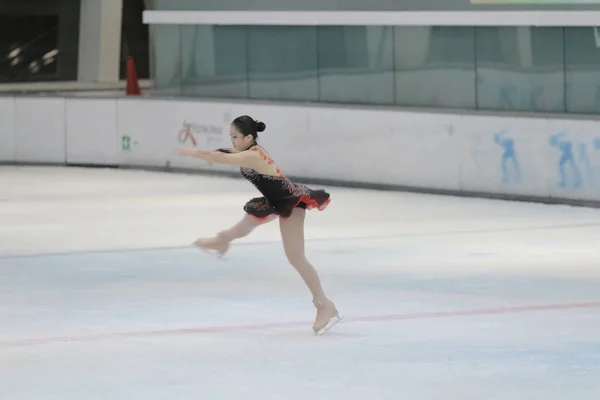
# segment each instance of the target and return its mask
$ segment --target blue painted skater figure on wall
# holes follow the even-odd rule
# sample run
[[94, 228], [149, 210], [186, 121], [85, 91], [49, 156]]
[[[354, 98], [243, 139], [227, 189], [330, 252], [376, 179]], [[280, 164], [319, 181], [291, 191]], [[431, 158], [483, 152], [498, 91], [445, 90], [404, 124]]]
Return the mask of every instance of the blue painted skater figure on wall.
[[595, 138], [590, 146], [586, 143], [577, 143], [578, 158], [583, 166], [584, 174], [585, 178], [582, 179], [582, 185], [588, 185], [595, 188], [600, 187], [600, 166], [597, 162], [597, 157], [596, 153], [600, 148], [600, 138]]
[[494, 142], [503, 148], [503, 152], [501, 165], [503, 173], [503, 182], [507, 183], [511, 182], [518, 183], [522, 180], [520, 166], [516, 157], [515, 144], [514, 139], [506, 137], [507, 131], [503, 130], [494, 134]]
[[[571, 141], [562, 139], [566, 134], [566, 132], [559, 132], [551, 136], [550, 141], [550, 145], [559, 149], [562, 153], [559, 162], [559, 166], [560, 180], [558, 185], [561, 187], [568, 187], [577, 188], [581, 187], [581, 173], [575, 162], [575, 159], [573, 153], [573, 145]], [[572, 173], [571, 179], [569, 179], [568, 170], [569, 168]]]

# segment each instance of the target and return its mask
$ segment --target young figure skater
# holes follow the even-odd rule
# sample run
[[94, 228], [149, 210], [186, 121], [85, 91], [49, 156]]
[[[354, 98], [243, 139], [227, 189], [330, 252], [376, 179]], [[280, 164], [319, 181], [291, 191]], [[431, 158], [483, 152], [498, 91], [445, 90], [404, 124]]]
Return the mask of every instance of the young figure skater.
[[198, 239], [194, 244], [205, 251], [215, 251], [221, 256], [226, 253], [232, 241], [246, 236], [259, 226], [279, 217], [281, 235], [286, 256], [290, 263], [298, 272], [310, 290], [317, 312], [313, 327], [315, 334], [319, 335], [327, 331], [339, 321], [340, 317], [335, 305], [324, 293], [317, 271], [305, 257], [304, 242], [304, 225], [306, 209], [324, 210], [330, 202], [330, 194], [322, 190], [313, 190], [304, 185], [294, 183], [284, 175], [263, 147], [257, 144], [258, 132], [265, 131], [265, 124], [246, 115], [236, 118], [231, 124], [230, 135], [233, 148], [213, 151], [201, 151], [193, 149], [179, 149], [180, 155], [197, 157], [211, 163], [239, 165], [242, 176], [253, 184], [264, 196], [251, 199], [244, 207], [246, 214], [237, 224], [211, 238]]

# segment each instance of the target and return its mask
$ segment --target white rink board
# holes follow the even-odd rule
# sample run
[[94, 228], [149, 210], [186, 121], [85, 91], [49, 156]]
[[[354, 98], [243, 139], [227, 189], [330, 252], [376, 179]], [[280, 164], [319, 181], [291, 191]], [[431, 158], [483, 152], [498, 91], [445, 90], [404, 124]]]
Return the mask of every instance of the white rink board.
[[117, 165], [119, 139], [117, 135], [117, 120], [116, 105], [114, 99], [66, 99], [66, 131], [67, 163], [81, 164]]
[[[118, 155], [118, 161], [120, 165], [152, 166], [164, 167], [168, 157], [174, 146], [173, 141], [168, 139], [175, 136], [177, 126], [177, 118], [172, 115], [179, 105], [168, 101], [147, 101], [142, 107], [140, 102], [132, 101], [117, 101], [118, 135], [119, 140]], [[124, 137], [130, 137], [130, 147], [124, 149], [121, 142]]]
[[260, 140], [287, 174], [307, 179], [326, 179], [340, 181], [507, 195], [564, 198], [579, 200], [600, 200], [600, 121], [559, 119], [444, 114], [307, 105], [285, 105], [135, 98], [113, 99], [81, 99], [0, 97], [0, 161], [33, 162], [61, 162], [204, 170], [238, 171], [234, 166], [209, 166], [199, 159], [179, 157], [176, 150], [180, 147], [211, 149], [229, 146], [229, 124], [237, 115], [248, 114], [267, 123], [267, 131], [261, 134]]
[[66, 161], [65, 98], [37, 98], [15, 97], [15, 112], [16, 162], [63, 163]]
[[[344, 109], [315, 108], [310, 111], [310, 129], [304, 140], [303, 146], [311, 145], [308, 151], [314, 160], [324, 160], [311, 165], [310, 176], [332, 179], [443, 189], [460, 190], [458, 173], [460, 164], [459, 141], [457, 137], [453, 136], [448, 122], [458, 117], [452, 116], [411, 113], [397, 111], [375, 111]], [[323, 168], [322, 163], [329, 160], [327, 168]]]
[[[229, 134], [229, 127], [231, 120], [230, 113], [226, 108], [212, 105], [159, 100], [141, 101], [125, 99], [118, 101], [119, 138], [120, 154], [119, 159], [121, 165], [183, 168], [192, 169], [208, 169], [206, 163], [199, 159], [178, 156], [177, 149], [181, 147], [194, 147], [202, 149], [214, 149], [222, 147], [230, 147]], [[131, 145], [129, 149], [124, 149], [121, 142], [123, 136], [129, 136]], [[231, 166], [218, 165], [209, 168], [219, 170], [232, 170]]]
[[466, 190], [504, 194], [539, 196], [548, 197], [550, 176], [547, 140], [548, 123], [542, 119], [486, 117], [465, 118], [457, 126], [458, 131], [463, 139], [461, 179], [461, 187]]
[[0, 98], [0, 162], [16, 162], [16, 140], [15, 119], [14, 100], [11, 98]]

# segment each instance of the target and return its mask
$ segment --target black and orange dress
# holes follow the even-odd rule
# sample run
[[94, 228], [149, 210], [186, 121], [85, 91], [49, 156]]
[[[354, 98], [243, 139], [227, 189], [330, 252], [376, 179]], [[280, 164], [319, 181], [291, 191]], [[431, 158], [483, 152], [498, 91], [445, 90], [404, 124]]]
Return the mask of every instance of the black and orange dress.
[[[256, 144], [244, 151], [257, 152], [262, 161], [273, 167], [274, 175], [261, 173], [252, 168], [241, 166], [240, 171], [243, 177], [254, 185], [263, 196], [253, 198], [245, 204], [244, 211], [256, 220], [263, 221], [274, 215], [287, 219], [291, 214], [294, 208], [313, 209], [324, 210], [331, 201], [330, 194], [321, 189], [312, 189], [304, 185], [292, 182], [273, 161], [265, 150]], [[221, 152], [230, 153], [229, 149], [217, 149]]]

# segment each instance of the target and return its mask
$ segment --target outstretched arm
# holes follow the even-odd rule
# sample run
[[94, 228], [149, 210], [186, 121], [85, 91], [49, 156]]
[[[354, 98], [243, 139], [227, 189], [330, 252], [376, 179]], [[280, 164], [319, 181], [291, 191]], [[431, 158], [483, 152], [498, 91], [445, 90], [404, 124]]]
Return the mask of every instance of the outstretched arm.
[[179, 149], [179, 155], [196, 157], [212, 163], [236, 165], [247, 168], [255, 169], [260, 159], [255, 152], [247, 151], [236, 153], [230, 152], [225, 149], [220, 149], [216, 151], [204, 151], [193, 149]]

